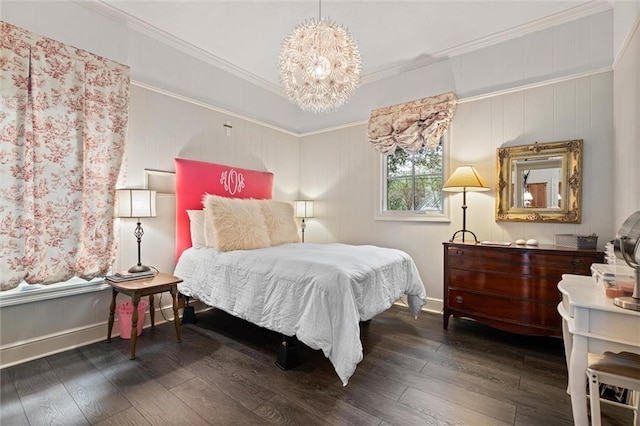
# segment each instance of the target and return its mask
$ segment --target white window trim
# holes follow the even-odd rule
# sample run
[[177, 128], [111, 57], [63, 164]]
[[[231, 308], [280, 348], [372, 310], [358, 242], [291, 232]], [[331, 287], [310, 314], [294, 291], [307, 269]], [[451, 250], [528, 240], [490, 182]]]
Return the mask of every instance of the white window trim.
[[93, 292], [101, 291], [110, 287], [103, 278], [99, 278], [89, 281], [76, 277], [64, 282], [47, 285], [21, 286], [0, 293], [0, 308], [5, 307], [41, 301]]
[[[443, 212], [429, 212], [421, 213], [402, 211], [388, 211], [384, 208], [386, 199], [386, 195], [385, 191], [386, 185], [385, 179], [387, 166], [385, 154], [379, 154], [379, 165], [376, 178], [373, 182], [377, 182], [374, 199], [374, 220], [381, 221], [431, 222], [451, 223], [450, 212], [450, 198], [445, 191], [443, 195]], [[444, 149], [443, 150], [443, 178], [448, 177], [449, 167], [449, 158], [447, 154], [447, 148], [449, 141], [447, 132], [443, 138]]]

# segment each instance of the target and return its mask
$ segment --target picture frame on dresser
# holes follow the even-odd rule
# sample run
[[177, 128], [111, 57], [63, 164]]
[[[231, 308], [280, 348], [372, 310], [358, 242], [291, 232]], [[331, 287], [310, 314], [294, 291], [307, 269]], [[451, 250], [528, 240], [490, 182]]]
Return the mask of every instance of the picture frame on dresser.
[[577, 249], [545, 245], [520, 247], [512, 246], [482, 245], [471, 243], [444, 242], [444, 307], [443, 328], [447, 330], [450, 317], [468, 318], [504, 331], [533, 336], [562, 336], [562, 320], [556, 308], [561, 298], [557, 285], [561, 280], [563, 274], [590, 275], [591, 263], [604, 263], [604, 253], [594, 249]]

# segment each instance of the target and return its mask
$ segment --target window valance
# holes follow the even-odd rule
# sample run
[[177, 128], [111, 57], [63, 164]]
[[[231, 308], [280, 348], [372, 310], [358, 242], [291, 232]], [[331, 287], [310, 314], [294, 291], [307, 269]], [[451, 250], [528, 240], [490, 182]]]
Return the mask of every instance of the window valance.
[[436, 95], [405, 103], [372, 110], [368, 126], [368, 139], [382, 153], [392, 153], [396, 147], [400, 147], [410, 152], [416, 152], [424, 145], [432, 147], [438, 146], [441, 136], [445, 133], [454, 114], [457, 104], [457, 98], [453, 92]]

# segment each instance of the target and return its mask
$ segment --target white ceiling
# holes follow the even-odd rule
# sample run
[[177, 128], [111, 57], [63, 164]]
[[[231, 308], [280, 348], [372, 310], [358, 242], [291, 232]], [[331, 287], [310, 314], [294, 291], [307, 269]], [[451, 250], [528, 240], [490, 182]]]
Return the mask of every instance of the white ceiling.
[[[359, 46], [363, 60], [362, 84], [364, 84], [419, 67], [439, 59], [468, 51], [575, 19], [601, 10], [608, 5], [608, 1], [495, 0], [357, 1], [324, 0], [321, 4], [321, 15], [347, 27]], [[148, 31], [176, 41], [237, 75], [282, 95], [277, 70], [277, 60], [282, 39], [297, 25], [308, 19], [319, 17], [319, 2], [315, 0], [281, 1], [267, 0], [239, 1], [198, 0], [194, 1], [174, 0], [146, 1], [100, 0], [103, 5], [125, 16], [128, 21]]]

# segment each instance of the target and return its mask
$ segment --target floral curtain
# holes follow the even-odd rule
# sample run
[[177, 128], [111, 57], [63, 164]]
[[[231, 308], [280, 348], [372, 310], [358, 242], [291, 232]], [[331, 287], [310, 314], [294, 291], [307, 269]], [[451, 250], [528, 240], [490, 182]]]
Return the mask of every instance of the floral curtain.
[[0, 21], [0, 290], [14, 289], [23, 279], [28, 283], [55, 283], [77, 276], [87, 279], [105, 275], [114, 260], [116, 247], [113, 209], [116, 183], [122, 163], [128, 119], [130, 77], [128, 67]]
[[368, 128], [368, 137], [371, 144], [384, 154], [393, 152], [397, 146], [411, 152], [417, 152], [422, 146], [435, 147], [439, 144], [441, 136], [445, 133], [454, 114], [457, 104], [457, 99], [454, 93], [450, 92], [435, 96], [424, 98], [401, 104], [378, 109], [371, 112]]

